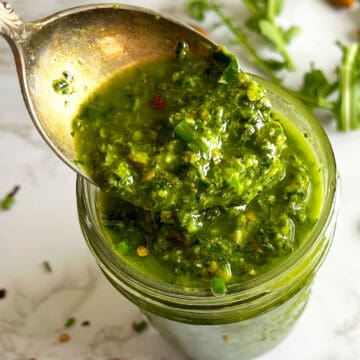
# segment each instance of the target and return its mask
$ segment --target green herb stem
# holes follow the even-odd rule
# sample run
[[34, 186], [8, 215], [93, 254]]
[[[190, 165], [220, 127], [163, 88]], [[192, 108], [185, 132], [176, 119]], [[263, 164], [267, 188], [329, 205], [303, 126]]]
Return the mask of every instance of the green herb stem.
[[247, 39], [248, 35], [238, 27], [234, 26], [232, 20], [223, 13], [220, 6], [213, 4], [208, 4], [211, 8], [218, 16], [222, 22], [235, 37], [240, 45], [246, 50], [255, 64], [271, 79], [275, 81], [279, 80], [273, 73], [271, 66], [268, 65], [266, 61], [259, 57], [256, 51], [250, 44]]
[[339, 68], [340, 98], [338, 124], [338, 129], [342, 131], [348, 131], [356, 128], [360, 126], [359, 101], [359, 90], [360, 70], [358, 67], [360, 64], [359, 57], [360, 59], [360, 45], [358, 42], [347, 47], [343, 47], [343, 61]]
[[295, 90], [288, 88], [283, 88], [294, 97], [298, 98], [300, 100], [304, 103], [311, 108], [319, 108], [331, 111], [335, 110], [334, 109], [334, 103], [330, 101], [325, 98], [318, 98], [312, 97], [302, 93], [303, 92]]

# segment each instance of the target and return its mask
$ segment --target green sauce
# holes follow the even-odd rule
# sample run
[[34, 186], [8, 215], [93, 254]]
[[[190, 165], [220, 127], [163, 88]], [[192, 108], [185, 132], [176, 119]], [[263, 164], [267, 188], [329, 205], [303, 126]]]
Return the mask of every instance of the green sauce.
[[319, 215], [322, 193], [319, 167], [304, 136], [293, 127], [290, 119], [283, 119], [273, 112], [265, 90], [247, 75], [238, 71], [233, 56], [220, 49], [209, 59], [192, 59], [186, 46], [180, 46], [174, 57], [129, 69], [112, 78], [100, 87], [82, 107], [73, 124], [74, 138], [78, 161], [102, 189], [98, 199], [98, 207], [104, 231], [115, 252], [130, 265], [156, 279], [186, 287], [211, 287], [215, 295], [225, 294], [227, 285], [243, 282], [268, 271], [292, 254], [305, 241]]

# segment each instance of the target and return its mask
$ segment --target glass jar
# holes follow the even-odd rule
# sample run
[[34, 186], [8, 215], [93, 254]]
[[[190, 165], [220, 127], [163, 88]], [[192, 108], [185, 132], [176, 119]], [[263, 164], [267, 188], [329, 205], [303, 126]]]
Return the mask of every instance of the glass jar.
[[304, 106], [279, 87], [262, 79], [255, 77], [267, 90], [274, 109], [281, 116], [291, 120], [298, 130], [307, 136], [308, 141], [321, 167], [323, 184], [322, 209], [318, 220], [304, 244], [277, 267], [263, 275], [238, 285], [229, 286], [227, 294], [219, 297], [211, 296], [203, 289], [186, 289], [154, 280], [132, 268], [113, 252], [101, 228], [97, 205], [98, 188], [79, 175], [77, 181], [77, 197], [79, 220], [84, 236], [102, 271], [118, 291], [139, 307], [158, 331], [172, 343], [194, 360], [215, 360], [250, 359], [272, 348], [286, 336], [304, 309], [308, 299], [314, 276], [326, 255], [334, 234], [338, 203], [338, 179], [334, 157], [328, 138], [318, 122]]

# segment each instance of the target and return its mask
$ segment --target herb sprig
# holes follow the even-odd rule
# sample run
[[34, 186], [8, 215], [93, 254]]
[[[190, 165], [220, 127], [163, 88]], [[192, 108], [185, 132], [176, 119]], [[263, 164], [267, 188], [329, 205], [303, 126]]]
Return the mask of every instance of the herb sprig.
[[[276, 71], [284, 69], [295, 71], [295, 66], [286, 48], [286, 46], [293, 37], [299, 32], [299, 28], [295, 26], [285, 30], [276, 23], [276, 16], [279, 15], [283, 7], [283, 0], [257, 0], [253, 1], [247, 0], [243, 0], [251, 15], [247, 20], [245, 28], [238, 26], [232, 18], [227, 15], [224, 7], [209, 0], [192, 0], [187, 3], [187, 9], [192, 18], [198, 21], [203, 21], [208, 13], [214, 13], [218, 18], [219, 22], [227, 28], [232, 34], [236, 43], [242, 47], [247, 53], [251, 61], [268, 77], [273, 80], [279, 81]], [[269, 58], [263, 58], [249, 40], [249, 34], [255, 33], [261, 37], [264, 42], [280, 56], [280, 60]]]
[[[243, 27], [228, 15], [225, 7], [210, 0], [189, 0], [187, 4], [187, 9], [192, 18], [199, 21], [205, 20], [206, 15], [211, 12], [217, 16], [219, 23], [227, 28], [234, 37], [235, 43], [248, 54], [249, 60], [269, 79], [281, 83], [278, 74], [278, 70], [295, 71], [295, 66], [285, 46], [300, 32], [299, 26], [292, 26], [286, 29], [277, 24], [277, 17], [283, 9], [284, 0], [241, 0], [250, 14]], [[343, 55], [336, 72], [337, 76], [334, 82], [329, 82], [323, 71], [311, 65], [310, 70], [305, 73], [302, 87], [296, 90], [286, 87], [287, 91], [302, 101], [313, 110], [324, 109], [331, 112], [336, 121], [337, 129], [341, 131], [349, 131], [360, 127], [360, 43], [356, 42], [347, 46], [338, 43]], [[269, 58], [264, 58], [257, 47], [253, 46], [248, 37], [253, 34], [260, 35], [272, 49], [276, 56], [280, 56], [280, 60]]]

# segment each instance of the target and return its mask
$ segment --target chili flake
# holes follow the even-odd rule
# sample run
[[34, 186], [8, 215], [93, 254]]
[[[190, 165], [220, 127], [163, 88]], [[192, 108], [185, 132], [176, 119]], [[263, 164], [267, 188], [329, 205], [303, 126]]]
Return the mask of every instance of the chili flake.
[[166, 104], [165, 105], [165, 100], [163, 96], [159, 94], [155, 94], [152, 99], [150, 103], [150, 105], [153, 109], [157, 109], [159, 110], [164, 109]]
[[59, 336], [59, 341], [62, 343], [68, 342], [70, 340], [70, 336], [66, 333], [64, 333]]
[[146, 247], [142, 245], [140, 245], [137, 249], [137, 255], [141, 257], [146, 257], [149, 253], [149, 249]]

